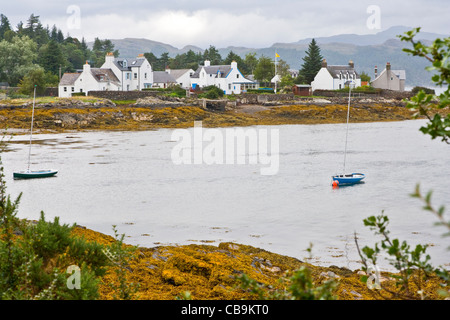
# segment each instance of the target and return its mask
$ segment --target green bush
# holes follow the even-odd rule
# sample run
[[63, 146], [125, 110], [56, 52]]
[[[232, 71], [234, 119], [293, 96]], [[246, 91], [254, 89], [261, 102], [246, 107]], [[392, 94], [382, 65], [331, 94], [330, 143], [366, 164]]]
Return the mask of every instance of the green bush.
[[411, 91], [414, 95], [415, 94], [419, 93], [419, 91], [424, 91], [426, 95], [427, 94], [435, 94], [435, 90], [433, 89], [428, 88], [419, 86], [415, 86]]
[[75, 92], [77, 93], [72, 93], [72, 97], [81, 96], [86, 96], [86, 93], [84, 92]]
[[211, 86], [209, 86], [202, 88], [203, 93], [199, 95], [200, 98], [213, 99], [218, 99], [224, 96], [224, 94], [223, 90], [213, 85]]

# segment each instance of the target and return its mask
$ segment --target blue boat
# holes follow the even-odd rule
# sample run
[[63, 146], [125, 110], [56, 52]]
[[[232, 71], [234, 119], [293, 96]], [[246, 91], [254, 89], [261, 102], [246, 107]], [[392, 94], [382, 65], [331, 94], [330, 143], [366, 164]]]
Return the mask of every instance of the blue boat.
[[345, 145], [344, 155], [343, 174], [337, 174], [332, 177], [332, 184], [334, 188], [340, 185], [348, 185], [360, 183], [365, 177], [365, 174], [361, 173], [356, 173], [346, 174], [345, 171], [346, 162], [347, 146], [348, 137], [349, 121], [350, 108], [351, 92], [353, 81], [348, 81], [349, 89], [348, 105], [347, 116], [347, 125]]
[[355, 184], [360, 182], [365, 178], [365, 174], [361, 173], [354, 173], [350, 174], [341, 174], [333, 176], [332, 175], [333, 182], [336, 181], [337, 181], [338, 185], [342, 185]]

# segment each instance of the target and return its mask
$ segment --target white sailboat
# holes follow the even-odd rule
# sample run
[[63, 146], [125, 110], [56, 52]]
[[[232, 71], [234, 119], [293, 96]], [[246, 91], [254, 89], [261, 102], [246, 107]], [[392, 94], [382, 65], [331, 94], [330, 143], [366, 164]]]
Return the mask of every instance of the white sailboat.
[[332, 186], [343, 185], [348, 185], [358, 183], [362, 181], [365, 177], [365, 174], [361, 173], [345, 173], [347, 146], [348, 137], [349, 121], [350, 107], [351, 93], [352, 85], [354, 85], [354, 81], [349, 81], [349, 96], [348, 101], [347, 120], [347, 124], [344, 156], [343, 173], [332, 176]]
[[36, 84], [34, 87], [33, 107], [32, 112], [32, 116], [30, 134], [29, 152], [28, 159], [28, 166], [27, 170], [13, 172], [13, 175], [14, 179], [25, 179], [38, 178], [51, 177], [57, 174], [58, 171], [53, 169], [35, 170], [30, 170], [31, 156], [32, 137], [33, 129], [34, 117], [34, 113], [36, 93]]

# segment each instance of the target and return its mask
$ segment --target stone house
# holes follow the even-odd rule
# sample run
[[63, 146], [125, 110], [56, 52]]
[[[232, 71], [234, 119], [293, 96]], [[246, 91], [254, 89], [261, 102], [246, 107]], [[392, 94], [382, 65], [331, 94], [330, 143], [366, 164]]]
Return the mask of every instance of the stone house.
[[398, 91], [405, 91], [405, 86], [406, 74], [405, 70], [392, 70], [389, 62], [388, 62], [385, 69], [378, 75], [377, 72], [377, 67], [375, 67], [375, 79], [371, 83], [371, 87], [377, 88]]

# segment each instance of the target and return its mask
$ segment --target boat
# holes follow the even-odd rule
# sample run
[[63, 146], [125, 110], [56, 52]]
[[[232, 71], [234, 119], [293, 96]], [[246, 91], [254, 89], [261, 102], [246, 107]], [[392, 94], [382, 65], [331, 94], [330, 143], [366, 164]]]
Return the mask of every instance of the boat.
[[14, 179], [27, 179], [42, 178], [51, 177], [55, 176], [58, 172], [58, 170], [52, 169], [30, 170], [31, 151], [34, 116], [35, 101], [36, 95], [36, 84], [34, 87], [33, 107], [32, 112], [32, 116], [30, 134], [29, 152], [28, 159], [28, 166], [27, 170], [13, 172], [13, 175]]
[[53, 169], [47, 169], [49, 170], [44, 170], [32, 171], [28, 170], [15, 172], [13, 173], [14, 179], [25, 179], [40, 178], [51, 177], [57, 174], [58, 171]]
[[332, 176], [332, 183], [333, 187], [341, 185], [350, 185], [359, 183], [365, 178], [365, 174], [361, 173], [354, 173], [346, 174], [345, 171], [346, 162], [347, 144], [348, 138], [349, 120], [350, 108], [351, 92], [353, 81], [349, 81], [349, 96], [348, 100], [347, 121], [346, 138], [345, 143], [344, 158], [343, 169], [343, 173]]
[[365, 178], [365, 174], [361, 173], [352, 173], [350, 174], [341, 174], [333, 176], [333, 182], [337, 182], [338, 185], [355, 184], [360, 182]]

